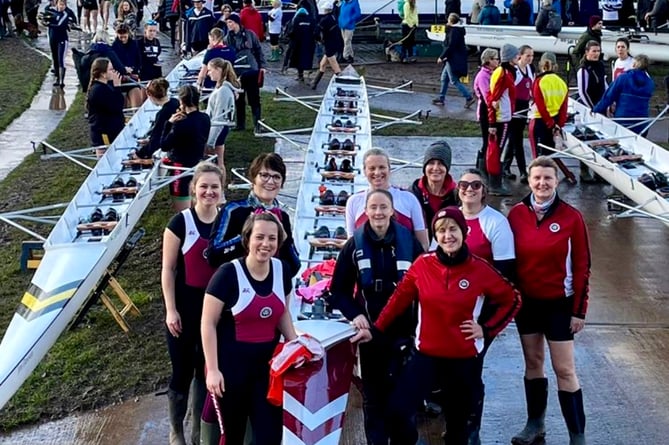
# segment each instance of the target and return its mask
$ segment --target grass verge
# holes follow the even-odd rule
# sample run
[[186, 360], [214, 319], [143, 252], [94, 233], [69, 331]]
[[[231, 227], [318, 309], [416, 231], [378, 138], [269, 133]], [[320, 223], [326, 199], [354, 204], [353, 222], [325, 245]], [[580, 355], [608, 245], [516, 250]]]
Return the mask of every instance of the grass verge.
[[[164, 341], [163, 308], [160, 288], [161, 234], [172, 213], [167, 192], [161, 189], [136, 227], [146, 229], [145, 237], [131, 255], [118, 278], [143, 315], [130, 320], [132, 331], [125, 335], [101, 305], [94, 306], [77, 328], [65, 332], [26, 382], [0, 413], [0, 431], [6, 431], [20, 425], [62, 417], [74, 411], [86, 410], [120, 402], [140, 394], [145, 394], [166, 387], [170, 373], [170, 365]], [[87, 171], [64, 159], [42, 161], [37, 153], [31, 155], [0, 184], [0, 212], [69, 201], [85, 178]], [[31, 274], [21, 273], [19, 265], [20, 242], [28, 237], [6, 225], [0, 225], [0, 241], [4, 251], [0, 261], [0, 334], [5, 331], [21, 297], [29, 285]], [[79, 94], [59, 127], [49, 138], [50, 143], [65, 150], [88, 145], [88, 126], [83, 117], [83, 96]], [[251, 132], [231, 132], [226, 145], [226, 164], [228, 168], [247, 167], [256, 155], [273, 149], [273, 138], [255, 138]], [[264, 95], [263, 100], [266, 122], [271, 126], [280, 129], [303, 127], [313, 122], [315, 113], [291, 103], [273, 101], [270, 95]], [[477, 125], [461, 121], [430, 118], [420, 126], [390, 127], [382, 132], [386, 135], [425, 135], [478, 136]], [[228, 192], [228, 199], [234, 199], [247, 192]], [[35, 227], [41, 234], [48, 234], [48, 227]]]
[[0, 104], [0, 132], [5, 130], [13, 120], [29, 107], [32, 99], [39, 90], [50, 65], [49, 60], [27, 46], [21, 39], [11, 38], [0, 41], [0, 96], [2, 100]]

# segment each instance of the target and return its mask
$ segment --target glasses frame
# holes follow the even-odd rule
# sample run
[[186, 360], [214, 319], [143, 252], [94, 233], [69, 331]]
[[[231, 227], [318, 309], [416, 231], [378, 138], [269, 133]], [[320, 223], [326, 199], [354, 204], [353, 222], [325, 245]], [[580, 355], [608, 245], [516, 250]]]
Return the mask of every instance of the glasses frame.
[[462, 191], [465, 191], [471, 187], [473, 189], [472, 190], [476, 191], [480, 190], [484, 188], [484, 185], [483, 181], [479, 180], [469, 181], [460, 180], [457, 184], [458, 189]]
[[272, 174], [265, 172], [260, 172], [256, 175], [261, 179], [261, 181], [266, 183], [270, 181], [271, 179], [274, 183], [278, 183], [281, 184], [283, 177], [279, 174]]

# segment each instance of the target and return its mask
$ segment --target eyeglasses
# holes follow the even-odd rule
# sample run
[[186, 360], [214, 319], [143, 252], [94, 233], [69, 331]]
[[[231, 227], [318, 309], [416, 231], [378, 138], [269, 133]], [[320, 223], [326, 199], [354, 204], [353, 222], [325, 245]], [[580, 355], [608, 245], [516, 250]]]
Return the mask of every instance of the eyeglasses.
[[479, 180], [475, 180], [470, 182], [462, 180], [458, 182], [458, 187], [461, 191], [465, 191], [470, 187], [475, 191], [480, 190], [483, 186], [483, 182]]
[[282, 176], [278, 174], [272, 174], [264, 172], [261, 172], [257, 174], [263, 182], [268, 182], [271, 180], [276, 183], [280, 183], [282, 179]]

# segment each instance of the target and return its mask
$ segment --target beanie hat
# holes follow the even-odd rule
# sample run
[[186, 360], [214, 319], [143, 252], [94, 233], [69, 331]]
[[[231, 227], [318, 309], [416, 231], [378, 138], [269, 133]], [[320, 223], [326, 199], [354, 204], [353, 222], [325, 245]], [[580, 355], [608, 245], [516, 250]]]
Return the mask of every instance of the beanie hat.
[[598, 23], [602, 21], [602, 17], [598, 15], [592, 15], [589, 19], [589, 27], [591, 28], [595, 26]]
[[448, 206], [438, 211], [433, 218], [431, 225], [433, 233], [436, 233], [435, 226], [440, 219], [449, 218], [454, 220], [461, 230], [463, 237], [463, 241], [466, 239], [468, 231], [468, 227], [464, 216], [462, 212], [458, 207], [454, 206]]
[[510, 44], [504, 44], [501, 49], [500, 54], [500, 60], [502, 63], [511, 61], [515, 59], [519, 54], [518, 48]]
[[539, 62], [539, 66], [541, 67], [545, 61], [549, 61], [553, 66], [557, 65], [557, 61], [556, 56], [554, 53], [550, 52], [546, 52], [542, 54], [542, 55]]
[[239, 25], [241, 26], [241, 20], [239, 14], [235, 13], [231, 13], [227, 18], [226, 20], [229, 21], [233, 21]]
[[451, 167], [452, 161], [452, 153], [450, 145], [445, 141], [438, 141], [430, 145], [426, 151], [424, 157], [423, 170], [423, 174], [425, 174], [425, 169], [428, 163], [432, 160], [438, 160], [443, 163], [447, 170], [449, 172]]

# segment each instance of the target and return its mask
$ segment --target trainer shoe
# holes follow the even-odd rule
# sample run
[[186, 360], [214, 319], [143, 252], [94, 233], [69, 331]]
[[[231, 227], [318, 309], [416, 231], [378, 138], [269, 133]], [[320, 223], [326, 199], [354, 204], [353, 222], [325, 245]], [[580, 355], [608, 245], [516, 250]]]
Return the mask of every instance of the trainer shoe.
[[443, 98], [439, 97], [432, 100], [432, 104], [437, 105], [441, 105], [441, 106], [445, 105], [445, 102]]
[[476, 97], [473, 96], [468, 99], [467, 98], [465, 105], [463, 106], [467, 109], [470, 109], [473, 104], [477, 101]]

